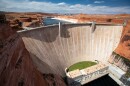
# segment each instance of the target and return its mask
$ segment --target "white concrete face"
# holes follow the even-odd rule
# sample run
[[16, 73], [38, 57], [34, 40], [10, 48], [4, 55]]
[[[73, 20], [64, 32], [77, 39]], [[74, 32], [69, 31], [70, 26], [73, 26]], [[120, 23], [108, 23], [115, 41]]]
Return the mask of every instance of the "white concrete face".
[[109, 57], [113, 51], [117, 46], [120, 40], [121, 35], [123, 27], [122, 26], [106, 25], [96, 25], [96, 28], [94, 32], [91, 31], [91, 26], [89, 25], [78, 25], [74, 24], [76, 25], [63, 25], [61, 29], [59, 31], [59, 26], [56, 26], [44, 27], [28, 31], [21, 32], [19, 33], [22, 37], [26, 47], [30, 54], [34, 62], [39, 70], [44, 73], [54, 73], [59, 74], [63, 76], [65, 75], [64, 69], [77, 62], [83, 61], [86, 60], [98, 60], [104, 62], [106, 62]]

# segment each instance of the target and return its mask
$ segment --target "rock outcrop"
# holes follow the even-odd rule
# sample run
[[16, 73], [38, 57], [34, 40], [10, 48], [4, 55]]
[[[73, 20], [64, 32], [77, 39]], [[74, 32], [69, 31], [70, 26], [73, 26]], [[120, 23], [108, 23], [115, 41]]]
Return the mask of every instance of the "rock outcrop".
[[129, 21], [128, 19], [127, 24], [124, 28], [121, 39], [120, 43], [115, 51], [116, 53], [130, 60], [130, 19]]
[[[45, 80], [42, 76], [35, 68], [36, 67], [34, 67], [27, 50], [26, 49], [22, 40], [19, 35], [15, 33], [9, 36], [6, 35], [5, 34], [10, 31], [5, 32], [7, 31], [3, 32], [3, 36], [5, 38], [1, 41], [3, 41], [3, 48], [1, 48], [0, 53], [0, 86], [48, 86], [47, 82]], [[5, 28], [1, 27], [3, 28], [0, 27], [1, 30], [2, 28], [2, 30], [7, 28], [10, 29], [12, 29], [7, 26]]]

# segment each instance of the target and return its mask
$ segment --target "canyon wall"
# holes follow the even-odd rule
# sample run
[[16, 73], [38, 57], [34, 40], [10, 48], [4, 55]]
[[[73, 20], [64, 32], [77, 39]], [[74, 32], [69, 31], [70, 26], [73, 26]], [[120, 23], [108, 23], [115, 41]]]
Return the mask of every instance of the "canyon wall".
[[[33, 63], [32, 64], [32, 59], [30, 57], [29, 53], [25, 47], [25, 46], [22, 39], [18, 34], [13, 31], [12, 30], [7, 24], [0, 24], [0, 43], [1, 41], [0, 50], [0, 86], [66, 86], [64, 82], [60, 76], [52, 74], [42, 74], [38, 71], [37, 70]], [[45, 68], [44, 70], [46, 70]]]
[[[21, 35], [26, 47], [30, 54], [33, 60], [39, 71], [40, 71], [43, 73], [52, 73], [59, 74], [63, 76], [65, 75], [64, 69], [77, 62], [87, 60], [93, 60], [91, 61], [98, 60], [104, 62], [106, 62], [119, 43], [122, 32], [123, 27], [122, 25], [102, 24], [97, 24], [93, 28], [91, 24], [66, 24], [60, 26], [56, 25], [52, 26], [35, 28], [36, 29], [31, 30], [19, 31], [20, 36]], [[43, 69], [46, 68], [46, 70]]]
[[[47, 83], [40, 73], [40, 72], [37, 71], [33, 64], [28, 52], [25, 47], [23, 42], [19, 35], [17, 33], [11, 34], [9, 33], [12, 33], [11, 28], [7, 25], [2, 25], [0, 28], [2, 32], [3, 33], [2, 37], [3, 35], [4, 39], [3, 44], [3, 48], [0, 49], [0, 86], [47, 86]], [[9, 29], [7, 30], [5, 32], [5, 29]], [[8, 36], [4, 34], [8, 34], [9, 34]]]

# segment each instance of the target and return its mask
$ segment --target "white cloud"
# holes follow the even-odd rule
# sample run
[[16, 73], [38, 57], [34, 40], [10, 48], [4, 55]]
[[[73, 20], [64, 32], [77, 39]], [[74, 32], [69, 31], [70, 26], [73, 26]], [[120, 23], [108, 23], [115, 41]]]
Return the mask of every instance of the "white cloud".
[[94, 1], [94, 3], [101, 4], [99, 3], [104, 3], [104, 1]]
[[96, 14], [104, 14], [119, 13], [130, 13], [130, 6], [117, 7], [101, 6], [96, 6], [88, 4], [89, 5], [75, 4], [71, 5], [63, 2], [59, 3], [45, 2], [32, 1], [28, 0], [23, 0], [17, 1], [19, 0], [15, 1], [17, 0], [1, 0], [0, 7], [0, 11], [8, 11], [23, 12], [42, 12], [57, 13], [81, 13]]
[[62, 3], [58, 3], [58, 5], [66, 5], [66, 3], [64, 2], [60, 2]]

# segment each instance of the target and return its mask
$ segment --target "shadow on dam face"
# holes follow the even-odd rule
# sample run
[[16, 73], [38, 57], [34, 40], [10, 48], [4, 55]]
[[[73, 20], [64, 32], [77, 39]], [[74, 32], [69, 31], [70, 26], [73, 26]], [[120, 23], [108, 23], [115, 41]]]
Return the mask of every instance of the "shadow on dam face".
[[[27, 36], [23, 35], [26, 37], [30, 37], [34, 39], [39, 40], [43, 42], [48, 42], [46, 43], [54, 42], [59, 35], [64, 38], [69, 38], [70, 37], [69, 33], [68, 28], [64, 27], [61, 28], [64, 28], [60, 30], [59, 31], [58, 26], [50, 26], [52, 27], [47, 27], [47, 29], [45, 28], [46, 29], [42, 29], [42, 32], [40, 29], [36, 30], [33, 31], [33, 33], [27, 32], [27, 34], [30, 33], [30, 35], [25, 35]], [[35, 34], [39, 32], [40, 32], [39, 34]], [[26, 33], [26, 32], [25, 31], [25, 33]], [[36, 35], [37, 35], [37, 36], [36, 37]]]
[[[123, 26], [119, 25], [108, 25], [104, 24], [100, 25], [101, 24], [96, 24], [96, 27], [94, 31], [92, 33], [92, 27], [89, 25], [91, 24], [65, 24], [60, 27], [57, 25], [45, 27], [38, 27], [40, 28], [24, 31], [19, 32], [20, 36], [21, 35], [27, 49], [30, 53], [31, 57], [32, 57], [34, 62], [39, 70], [46, 70], [48, 74], [48, 70], [51, 73], [59, 74], [63, 76], [65, 75], [64, 69], [75, 63], [82, 61], [86, 61], [88, 60], [92, 61], [97, 60], [104, 62], [106, 62], [109, 57], [115, 49], [119, 43], [122, 32]], [[33, 59], [37, 58], [39, 61]], [[43, 61], [43, 65], [42, 63]]]
[[[54, 69], [50, 66], [48, 66], [50, 65], [45, 62], [41, 60], [35, 55], [31, 53], [30, 54], [30, 55], [34, 63], [38, 70], [42, 72], [43, 73], [49, 73], [53, 72], [51, 73], [55, 72], [53, 71]], [[40, 68], [40, 69], [39, 70], [39, 68]]]

